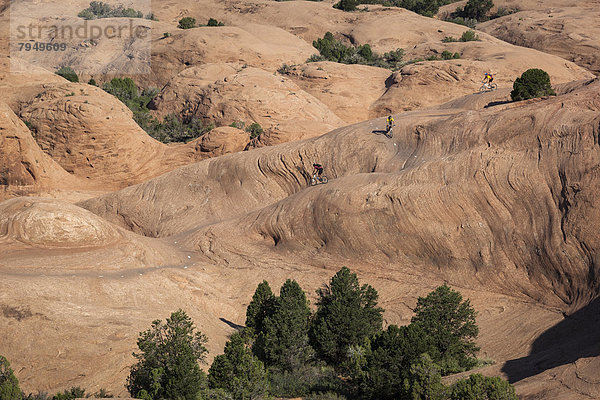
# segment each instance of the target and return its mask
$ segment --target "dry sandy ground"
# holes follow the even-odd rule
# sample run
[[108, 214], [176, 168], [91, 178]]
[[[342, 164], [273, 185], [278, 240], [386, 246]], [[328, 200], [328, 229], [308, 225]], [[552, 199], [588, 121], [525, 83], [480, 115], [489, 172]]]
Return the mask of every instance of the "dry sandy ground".
[[[94, 390], [101, 385], [121, 394], [137, 333], [179, 307], [186, 309], [210, 340], [211, 357], [218, 354], [232, 328], [244, 322], [245, 308], [257, 283], [266, 278], [276, 289], [289, 277], [297, 279], [310, 295], [344, 264], [378, 289], [387, 323], [407, 323], [417, 298], [445, 281], [471, 299], [479, 313], [481, 355], [498, 362], [486, 371], [501, 374], [515, 382], [519, 393], [530, 398], [586, 398], [599, 396], [597, 369], [598, 343], [594, 340], [597, 286], [595, 264], [599, 240], [596, 229], [597, 139], [600, 122], [599, 81], [583, 84], [560, 97], [498, 106], [476, 111], [445, 107], [398, 115], [393, 141], [378, 133], [384, 121], [374, 120], [342, 128], [318, 138], [223, 156], [187, 166], [139, 185], [74, 205], [54, 200], [30, 198], [13, 199], [0, 204], [0, 229], [4, 254], [1, 264], [3, 318], [3, 353], [11, 360], [26, 390], [63, 388], [76, 383]], [[331, 180], [326, 186], [306, 187], [312, 160], [322, 161]], [[22, 335], [34, 329], [39, 335]]]
[[[257, 284], [266, 278], [275, 290], [288, 278], [296, 278], [315, 303], [315, 290], [345, 264], [379, 291], [387, 324], [408, 322], [417, 299], [445, 281], [471, 299], [479, 314], [481, 356], [497, 361], [482, 372], [507, 377], [524, 399], [584, 399], [600, 397], [598, 325], [598, 212], [600, 81], [590, 82], [597, 62], [593, 22], [598, 2], [498, 2], [527, 10], [483, 25], [482, 29], [509, 42], [537, 47], [554, 55], [509, 44], [480, 31], [481, 42], [441, 43], [445, 36], [459, 37], [466, 28], [402, 10], [369, 5], [370, 12], [345, 13], [331, 8], [331, 2], [213, 1], [155, 3], [153, 9], [160, 21], [139, 21], [152, 27], [152, 77], [137, 82], [163, 88], [153, 103], [156, 115], [184, 111], [228, 125], [231, 121], [260, 122], [267, 132], [252, 142], [247, 132], [224, 126], [187, 145], [164, 145], [148, 137], [133, 121], [129, 109], [95, 86], [69, 83], [50, 71], [15, 58], [0, 57], [0, 201], [0, 233], [0, 354], [9, 358], [25, 391], [53, 391], [79, 384], [92, 392], [102, 387], [122, 395], [138, 332], [181, 306], [209, 338], [210, 360], [221, 351], [228, 335], [245, 320], [245, 308]], [[406, 48], [406, 58], [426, 57], [446, 50], [462, 53], [460, 59], [409, 64], [395, 73], [379, 68], [323, 62], [306, 65], [305, 60], [316, 51], [309, 44], [329, 30], [348, 43], [371, 43], [377, 52]], [[86, 82], [89, 76], [108, 79], [115, 70], [135, 74], [141, 72], [123, 58], [123, 42], [93, 45], [71, 59]], [[507, 103], [513, 80], [532, 65], [547, 70], [560, 96], [517, 103]], [[42, 8], [27, 4], [27, 17], [56, 13], [68, 25], [88, 1], [66, 3], [46, 2]], [[224, 20], [226, 27], [180, 30], [175, 27], [182, 16]], [[499, 91], [473, 95], [484, 71], [496, 72]], [[308, 187], [314, 161], [324, 164], [330, 184]], [[383, 115], [393, 111], [397, 123], [392, 141], [382, 135]], [[502, 37], [502, 24], [515, 28], [511, 37]], [[10, 61], [25, 74], [8, 74]], [[130, 43], [129, 51], [143, 51], [143, 43]], [[0, 18], [6, 19], [6, 1], [0, 4]], [[592, 27], [583, 33], [575, 20]], [[284, 63], [293, 66], [286, 72], [276, 72]], [[66, 61], [55, 53], [54, 66]], [[241, 152], [248, 148], [290, 142]], [[24, 119], [36, 127], [31, 133]]]

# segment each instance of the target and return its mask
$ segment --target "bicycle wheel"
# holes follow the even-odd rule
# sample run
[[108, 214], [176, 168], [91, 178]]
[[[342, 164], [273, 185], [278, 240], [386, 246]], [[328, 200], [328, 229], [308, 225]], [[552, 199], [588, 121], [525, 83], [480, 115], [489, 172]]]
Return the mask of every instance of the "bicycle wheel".
[[328, 178], [325, 176], [324, 175], [321, 179], [321, 183], [326, 184], [328, 182]]
[[312, 177], [311, 180], [311, 186], [315, 186], [317, 183], [317, 179], [314, 177]]
[[485, 84], [483, 85], [479, 88], [479, 92], [482, 93], [486, 92], [488, 89], [488, 88]]
[[490, 86], [490, 90], [492, 90], [492, 91], [497, 89], [497, 85], [494, 83], [493, 82]]

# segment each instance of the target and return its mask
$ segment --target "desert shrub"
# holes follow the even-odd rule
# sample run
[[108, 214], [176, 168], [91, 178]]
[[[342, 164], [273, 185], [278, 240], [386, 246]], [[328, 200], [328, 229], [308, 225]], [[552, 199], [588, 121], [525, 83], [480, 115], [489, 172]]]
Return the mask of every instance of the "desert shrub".
[[460, 54], [458, 52], [452, 53], [450, 51], [444, 50], [441, 54], [442, 59], [447, 60], [454, 59], [458, 59], [460, 58]]
[[285, 63], [276, 71], [280, 74], [284, 75], [289, 74], [292, 70], [293, 66], [291, 66]]
[[344, 266], [340, 271], [333, 276], [329, 284], [317, 290], [318, 297], [317, 308], [309, 334], [312, 345], [322, 359], [338, 368], [345, 368], [343, 364], [347, 361], [348, 350], [351, 346], [362, 345], [366, 339], [382, 330], [382, 315], [383, 309], [377, 306], [378, 300], [378, 293], [374, 288], [366, 284], [360, 286], [357, 276]]
[[180, 19], [178, 24], [178, 28], [183, 29], [188, 29], [193, 28], [196, 26], [196, 22], [195, 18], [191, 17], [183, 17], [185, 18]]
[[75, 83], [79, 82], [79, 80], [78, 76], [74, 70], [71, 67], [67, 66], [63, 66], [54, 73], [70, 81]]
[[235, 400], [254, 399], [268, 395], [269, 385], [266, 371], [263, 364], [257, 357], [253, 355], [250, 349], [250, 337], [236, 331], [225, 345], [224, 354], [216, 356], [209, 370], [208, 380], [211, 388], [216, 389], [223, 389], [231, 393]]
[[173, 35], [169, 32], [164, 32], [163, 34], [163, 38], [167, 38], [172, 36]]
[[451, 289], [446, 285], [442, 285], [425, 297], [419, 297], [417, 303], [411, 323], [419, 327], [431, 338], [433, 346], [437, 349], [438, 354], [430, 353], [434, 361], [440, 365], [442, 374], [445, 375], [470, 369], [477, 363], [475, 355], [479, 348], [475, 345], [474, 340], [477, 336], [479, 331], [475, 321], [476, 313], [468, 300], [463, 300], [460, 293]]
[[492, 0], [468, 0], [461, 13], [460, 17], [472, 19], [479, 21], [485, 21], [487, 18], [487, 14], [491, 9], [494, 5]]
[[190, 317], [182, 309], [171, 314], [164, 324], [161, 320], [154, 320], [150, 329], [140, 333], [137, 343], [140, 353], [132, 353], [137, 360], [136, 364], [131, 367], [126, 386], [130, 394], [134, 397], [152, 399], [159, 399], [163, 398], [195, 400], [201, 389], [206, 386], [206, 376], [199, 366], [199, 362], [204, 362], [208, 351], [205, 346], [207, 339], [201, 332], [197, 331]]
[[460, 41], [465, 42], [474, 41], [478, 41], [480, 40], [477, 34], [472, 30], [467, 30], [469, 31], [465, 31], [462, 35]]
[[207, 21], [207, 26], [211, 27], [224, 26], [224, 23], [216, 20], [217, 19], [209, 18], [208, 23]]
[[[87, 20], [95, 19], [116, 17], [139, 18], [144, 18], [143, 13], [132, 8], [125, 8], [121, 5], [119, 5], [114, 7], [107, 3], [100, 1], [91, 1], [89, 7], [79, 12], [78, 16]], [[148, 19], [155, 19], [153, 14], [149, 14], [145, 17]]]
[[358, 4], [357, 0], [341, 0], [337, 3], [332, 7], [345, 11], [355, 11], [357, 8], [357, 4]]
[[263, 129], [260, 124], [256, 123], [258, 122], [253, 122], [252, 124], [247, 127], [246, 126], [246, 131], [251, 134], [250, 135], [251, 140], [252, 139], [257, 137], [261, 134], [263, 133]]
[[516, 13], [520, 11], [519, 7], [512, 8], [498, 7], [496, 12], [488, 18], [493, 19], [498, 18]]
[[319, 51], [320, 55], [313, 55], [306, 62], [313, 62], [326, 60], [340, 63], [351, 64], [359, 64], [375, 66], [394, 70], [398, 68], [402, 65], [402, 58], [404, 54], [404, 50], [399, 48], [393, 51], [387, 52], [382, 56], [374, 52], [369, 44], [365, 44], [357, 47], [347, 46], [335, 38], [331, 32], [327, 32], [324, 37], [313, 41], [313, 46]]
[[18, 380], [15, 376], [8, 360], [4, 357], [0, 355], [0, 399], [5, 400], [22, 400], [22, 393], [20, 389]]
[[459, 40], [455, 38], [450, 36], [447, 36], [443, 38], [442, 41], [444, 43], [458, 42]]
[[468, 378], [459, 380], [449, 387], [449, 400], [477, 399], [512, 400], [517, 400], [518, 398], [515, 393], [514, 387], [508, 382], [498, 377], [486, 377], [480, 374], [472, 374]]
[[94, 80], [96, 79], [91, 78], [88, 82], [89, 85], [98, 86], [96, 81]]
[[555, 91], [552, 88], [549, 75], [544, 71], [540, 69], [529, 69], [523, 73], [520, 77], [516, 79], [513, 85], [513, 89], [511, 92], [511, 97], [513, 101], [517, 101], [546, 96], [555, 95]]
[[347, 393], [350, 389], [348, 383], [341, 379], [332, 367], [316, 365], [308, 365], [293, 371], [284, 371], [280, 369], [270, 369], [269, 373], [270, 389], [270, 394], [277, 397], [289, 398], [298, 397], [306, 398], [311, 395], [324, 392]]
[[455, 16], [455, 14], [453, 14], [448, 18], [444, 18], [445, 21], [469, 27], [469, 28], [474, 29], [476, 26], [478, 22], [476, 19], [461, 17], [463, 16]]
[[86, 397], [86, 393], [85, 389], [80, 388], [82, 387], [76, 386], [78, 387], [72, 387], [68, 390], [63, 391], [65, 392], [60, 392], [53, 396], [51, 400], [73, 400], [77, 398], [82, 398]]

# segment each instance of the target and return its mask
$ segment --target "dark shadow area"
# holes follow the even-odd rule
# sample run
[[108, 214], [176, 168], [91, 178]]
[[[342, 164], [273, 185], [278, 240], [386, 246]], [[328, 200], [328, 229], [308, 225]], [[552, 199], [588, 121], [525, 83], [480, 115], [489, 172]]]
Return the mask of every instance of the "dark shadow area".
[[534, 341], [530, 354], [525, 357], [507, 361], [501, 370], [508, 376], [509, 383], [513, 383], [556, 367], [572, 363], [581, 358], [600, 356], [600, 299], [599, 297], [586, 306], [570, 315], [565, 315], [563, 320], [543, 333]]
[[237, 330], [241, 330], [241, 329], [245, 328], [245, 326], [234, 323], [233, 322], [221, 317], [220, 320], [228, 325], [233, 328]]
[[509, 100], [506, 100], [502, 101], [495, 101], [491, 102], [484, 106], [484, 108], [487, 108], [500, 105], [511, 103], [511, 101]]
[[388, 132], [385, 129], [381, 130], [376, 130], [378, 129], [372, 131], [373, 135], [374, 134], [387, 136], [389, 138]]

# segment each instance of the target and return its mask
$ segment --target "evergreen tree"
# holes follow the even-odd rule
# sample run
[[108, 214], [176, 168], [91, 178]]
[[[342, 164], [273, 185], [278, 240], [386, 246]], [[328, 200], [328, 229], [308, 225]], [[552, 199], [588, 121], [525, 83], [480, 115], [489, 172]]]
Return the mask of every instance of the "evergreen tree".
[[267, 316], [272, 316], [275, 308], [276, 301], [276, 297], [273, 293], [267, 281], [263, 280], [257, 287], [251, 301], [247, 307], [246, 316], [246, 327], [252, 328], [256, 334], [260, 333], [263, 329], [263, 322]]
[[204, 346], [208, 339], [201, 332], [195, 332], [195, 328], [191, 319], [184, 311], [179, 310], [171, 314], [164, 325], [160, 320], [153, 321], [151, 328], [146, 331], [140, 333], [137, 344], [141, 353], [132, 353], [139, 362], [131, 367], [126, 387], [130, 394], [135, 397], [150, 399], [188, 399], [195, 400], [198, 393], [205, 385], [206, 378], [199, 366], [198, 362], [204, 362], [208, 351]]
[[416, 400], [444, 400], [447, 398], [446, 393], [446, 388], [441, 381], [440, 367], [434, 363], [428, 353], [424, 353], [417, 362], [412, 365], [410, 369], [410, 383], [406, 386], [409, 391], [409, 398]]
[[529, 69], [523, 73], [520, 77], [516, 79], [513, 85], [513, 89], [511, 92], [511, 97], [513, 101], [518, 101], [545, 96], [556, 95], [552, 88], [549, 75], [544, 71], [540, 69]]
[[22, 393], [20, 389], [18, 380], [15, 376], [12, 369], [10, 368], [10, 364], [6, 358], [0, 355], [0, 400], [22, 400]]
[[492, 0], [469, 0], [465, 6], [461, 14], [462, 18], [470, 18], [475, 19], [478, 21], [483, 21], [487, 19], [487, 14], [494, 5]]
[[296, 281], [288, 279], [280, 289], [280, 296], [273, 314], [265, 318], [263, 327], [254, 346], [262, 347], [256, 354], [264, 354], [265, 364], [279, 367], [288, 371], [292, 371], [306, 364], [312, 357], [313, 351], [308, 342], [308, 333], [310, 314], [310, 308], [304, 292]]
[[475, 354], [480, 349], [475, 345], [474, 340], [478, 334], [478, 328], [475, 322], [476, 313], [468, 300], [463, 301], [460, 293], [450, 289], [446, 284], [439, 287], [424, 298], [418, 298], [415, 314], [411, 322], [420, 327], [431, 338], [440, 355], [431, 354], [435, 362], [440, 364], [444, 375], [469, 369], [476, 364]]
[[330, 284], [316, 291], [319, 297], [317, 304], [318, 308], [309, 333], [311, 344], [321, 358], [339, 368], [346, 359], [349, 347], [363, 344], [365, 339], [382, 330], [382, 309], [377, 307], [378, 295], [376, 290], [369, 285], [360, 286], [356, 274], [350, 272], [348, 268], [344, 267], [331, 279]]
[[508, 382], [498, 377], [486, 377], [480, 374], [473, 374], [468, 378], [459, 380], [450, 387], [450, 400], [507, 400], [517, 400], [518, 398], [515, 393], [514, 387]]
[[410, 379], [410, 369], [413, 364], [420, 361], [421, 354], [435, 350], [430, 339], [421, 328], [414, 324], [400, 327], [391, 325], [384, 331], [374, 336], [370, 343], [370, 350], [367, 355], [365, 364], [358, 380], [360, 390], [367, 398], [378, 399], [394, 399], [401, 398], [405, 392], [405, 380]]
[[265, 396], [268, 392], [269, 386], [266, 372], [263, 364], [257, 357], [253, 355], [249, 348], [249, 338], [237, 332], [235, 332], [225, 346], [224, 354], [216, 356], [209, 370], [209, 374], [208, 379], [210, 387], [214, 389], [224, 389], [231, 393], [236, 400], [255, 399]]

